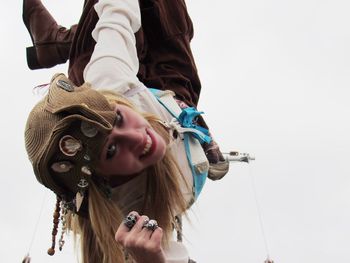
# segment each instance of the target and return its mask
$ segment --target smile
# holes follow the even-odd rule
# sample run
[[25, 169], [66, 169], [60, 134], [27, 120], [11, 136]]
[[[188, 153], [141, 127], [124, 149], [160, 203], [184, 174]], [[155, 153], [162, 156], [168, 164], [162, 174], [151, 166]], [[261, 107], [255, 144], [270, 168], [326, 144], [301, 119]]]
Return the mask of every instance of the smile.
[[147, 134], [147, 136], [146, 143], [141, 155], [143, 156], [147, 154], [151, 148], [152, 144], [152, 140], [150, 136]]
[[152, 155], [156, 147], [156, 143], [157, 144], [153, 134], [151, 133], [153, 132], [147, 129], [146, 132], [146, 141], [143, 150], [141, 154], [140, 159], [143, 159], [148, 156]]

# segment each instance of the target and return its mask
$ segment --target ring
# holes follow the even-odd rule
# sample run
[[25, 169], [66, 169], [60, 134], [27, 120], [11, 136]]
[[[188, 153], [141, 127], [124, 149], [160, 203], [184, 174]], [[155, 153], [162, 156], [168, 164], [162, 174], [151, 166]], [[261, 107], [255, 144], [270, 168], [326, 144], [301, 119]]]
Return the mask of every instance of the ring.
[[124, 220], [124, 225], [128, 227], [130, 229], [136, 224], [137, 220], [137, 219], [136, 215], [132, 214], [129, 214]]
[[152, 219], [151, 220], [150, 219], [147, 223], [146, 220], [143, 226], [143, 227], [148, 229], [149, 230], [154, 231], [158, 226], [157, 221]]

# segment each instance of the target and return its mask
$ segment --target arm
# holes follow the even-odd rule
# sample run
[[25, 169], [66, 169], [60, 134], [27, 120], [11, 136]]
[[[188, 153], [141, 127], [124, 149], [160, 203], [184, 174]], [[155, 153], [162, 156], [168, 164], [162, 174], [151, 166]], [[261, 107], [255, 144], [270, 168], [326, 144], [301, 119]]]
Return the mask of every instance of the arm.
[[99, 17], [98, 21], [92, 35], [96, 43], [92, 56], [84, 71], [84, 80], [91, 83], [94, 88], [112, 89], [122, 94], [132, 88], [140, 85], [137, 75], [139, 64], [136, 48], [136, 42], [134, 34], [141, 26], [141, 18], [138, 0], [101, 0], [95, 5], [95, 9]]

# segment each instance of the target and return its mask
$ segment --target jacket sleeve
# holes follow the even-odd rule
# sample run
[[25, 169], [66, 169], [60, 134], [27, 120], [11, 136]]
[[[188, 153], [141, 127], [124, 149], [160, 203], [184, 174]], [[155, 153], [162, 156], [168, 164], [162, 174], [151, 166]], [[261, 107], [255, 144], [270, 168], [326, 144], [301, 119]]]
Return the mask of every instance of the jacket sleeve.
[[101, 0], [94, 6], [99, 18], [94, 31], [93, 29], [92, 35], [96, 43], [92, 56], [84, 71], [84, 80], [92, 84], [95, 89], [110, 89], [120, 93], [124, 93], [134, 87], [142, 85], [136, 76], [138, 71], [139, 63], [136, 48], [136, 42], [134, 34], [141, 27], [141, 18], [138, 0]]

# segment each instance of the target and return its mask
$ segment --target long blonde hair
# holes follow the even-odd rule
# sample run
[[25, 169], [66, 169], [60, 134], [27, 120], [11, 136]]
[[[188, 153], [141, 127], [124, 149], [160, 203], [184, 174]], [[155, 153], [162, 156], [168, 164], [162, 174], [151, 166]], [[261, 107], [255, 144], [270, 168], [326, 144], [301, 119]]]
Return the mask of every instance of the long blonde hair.
[[[89, 204], [89, 214], [87, 218], [71, 214], [67, 214], [68, 229], [72, 230], [76, 237], [80, 235], [80, 243], [83, 263], [108, 263], [125, 262], [125, 256], [123, 250], [114, 240], [114, 236], [125, 215], [123, 215], [118, 205], [111, 200], [106, 198], [92, 182], [89, 186], [88, 202]], [[159, 225], [164, 231], [163, 243], [166, 247], [173, 230], [174, 218], [179, 213], [184, 213], [187, 207], [185, 199], [181, 192], [180, 183], [183, 178], [181, 171], [168, 148], [164, 158], [146, 170], [147, 181], [143, 203], [143, 209], [139, 212], [157, 220]], [[130, 102], [114, 93], [109, 91], [102, 92], [112, 105], [119, 104], [126, 105], [142, 115], [163, 138], [169, 145], [170, 139], [169, 134], [161, 122], [156, 116], [149, 114], [142, 114], [136, 110]]]

